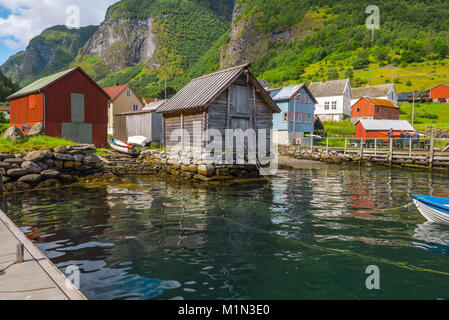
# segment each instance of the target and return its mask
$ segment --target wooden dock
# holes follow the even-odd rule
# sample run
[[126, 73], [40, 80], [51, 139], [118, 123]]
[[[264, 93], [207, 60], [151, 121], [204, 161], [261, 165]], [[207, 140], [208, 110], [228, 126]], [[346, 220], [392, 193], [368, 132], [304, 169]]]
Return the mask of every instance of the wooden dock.
[[[0, 209], [0, 300], [88, 300], [65, 276], [25, 235]], [[23, 244], [23, 262], [17, 262], [17, 245]]]

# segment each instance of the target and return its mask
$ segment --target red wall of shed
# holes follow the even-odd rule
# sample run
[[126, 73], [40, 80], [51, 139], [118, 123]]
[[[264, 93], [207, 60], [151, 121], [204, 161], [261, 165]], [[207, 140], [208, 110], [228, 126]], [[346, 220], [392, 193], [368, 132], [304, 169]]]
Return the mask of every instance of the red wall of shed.
[[62, 122], [71, 122], [71, 93], [80, 93], [85, 95], [85, 123], [93, 123], [93, 131], [92, 135], [94, 144], [98, 147], [105, 147], [107, 139], [107, 105], [108, 99], [99, 87], [92, 82], [80, 71], [75, 71], [51, 85], [44, 90], [45, 98], [45, 110], [46, 134], [50, 136], [61, 137]]
[[449, 87], [442, 85], [440, 85], [430, 90], [430, 98], [432, 99], [445, 98], [449, 99]]
[[27, 96], [16, 99], [10, 101], [10, 125], [22, 129], [22, 126], [27, 125], [31, 127], [39, 122], [43, 122], [44, 116], [44, 100], [42, 94], [32, 94]]

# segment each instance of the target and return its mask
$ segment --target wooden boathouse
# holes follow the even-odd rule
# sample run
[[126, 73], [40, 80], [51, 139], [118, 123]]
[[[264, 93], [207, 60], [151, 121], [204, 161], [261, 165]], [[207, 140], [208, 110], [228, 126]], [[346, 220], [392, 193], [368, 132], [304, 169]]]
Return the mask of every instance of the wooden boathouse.
[[[223, 141], [225, 141], [225, 130], [230, 129], [235, 130], [240, 129], [244, 132], [250, 129], [267, 129], [267, 151], [272, 144], [270, 132], [273, 126], [273, 114], [281, 111], [272, 99], [249, 70], [249, 63], [194, 79], [189, 83], [172, 98], [159, 107], [158, 112], [163, 114], [163, 141], [168, 150], [178, 145], [180, 141], [172, 141], [171, 136], [174, 130], [180, 129], [188, 131], [191, 144], [202, 148], [206, 146], [208, 130], [215, 129], [220, 131]], [[194, 125], [200, 124], [201, 130], [194, 133]], [[186, 136], [182, 137], [182, 141], [187, 140]]]

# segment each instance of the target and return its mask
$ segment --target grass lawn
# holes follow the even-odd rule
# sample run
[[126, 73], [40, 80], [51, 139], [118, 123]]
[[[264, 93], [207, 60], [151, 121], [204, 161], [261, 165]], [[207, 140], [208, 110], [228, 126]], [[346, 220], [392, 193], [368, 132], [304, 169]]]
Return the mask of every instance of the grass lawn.
[[15, 153], [19, 154], [34, 150], [39, 150], [50, 149], [59, 146], [75, 145], [76, 143], [64, 139], [51, 137], [40, 135], [41, 136], [27, 137], [21, 140], [13, 141], [0, 137], [0, 153]]
[[326, 133], [328, 137], [354, 137], [355, 135], [355, 128], [353, 124], [351, 123], [350, 119], [346, 119], [345, 121], [337, 122], [323, 122], [324, 128], [325, 126]]
[[[449, 104], [429, 103], [424, 103], [418, 104], [418, 102], [415, 106], [415, 115], [414, 128], [418, 130], [425, 130], [427, 125], [434, 125], [438, 129], [449, 129]], [[411, 124], [412, 120], [412, 104], [406, 103], [401, 103], [400, 106], [401, 110], [400, 119], [403, 120], [408, 120]]]

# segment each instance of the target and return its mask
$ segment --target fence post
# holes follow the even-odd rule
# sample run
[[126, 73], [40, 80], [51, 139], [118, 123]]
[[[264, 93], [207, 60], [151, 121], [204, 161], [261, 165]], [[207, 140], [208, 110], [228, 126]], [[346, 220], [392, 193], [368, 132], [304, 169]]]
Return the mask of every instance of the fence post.
[[360, 160], [362, 160], [363, 154], [363, 141], [364, 143], [363, 139], [361, 139], [360, 148]]
[[389, 143], [389, 164], [390, 168], [392, 166], [393, 156], [393, 140], [394, 139], [390, 138]]
[[410, 139], [409, 142], [409, 157], [411, 160], [412, 156], [412, 139]]
[[375, 138], [375, 156], [377, 156], [377, 138]]
[[430, 142], [429, 159], [429, 168], [432, 169], [434, 157], [434, 137], [432, 134]]
[[344, 155], [346, 158], [347, 152], [347, 137], [345, 140], [345, 144]]
[[329, 138], [327, 138], [326, 149], [326, 153], [328, 156], [329, 152]]
[[313, 135], [311, 138], [311, 151], [313, 154], [313, 142], [314, 144]]

